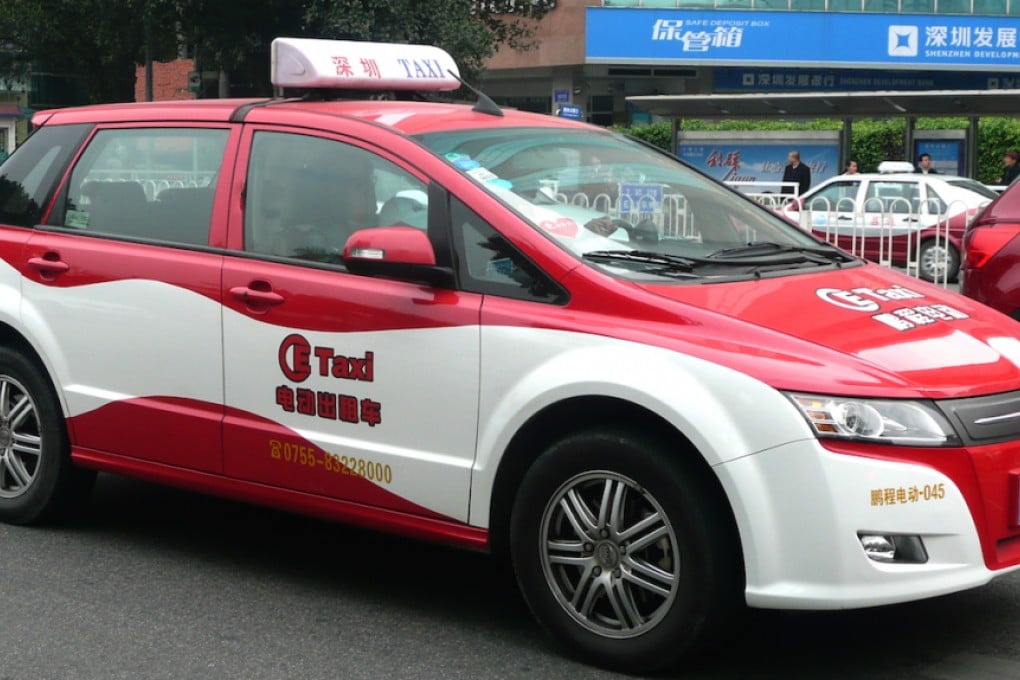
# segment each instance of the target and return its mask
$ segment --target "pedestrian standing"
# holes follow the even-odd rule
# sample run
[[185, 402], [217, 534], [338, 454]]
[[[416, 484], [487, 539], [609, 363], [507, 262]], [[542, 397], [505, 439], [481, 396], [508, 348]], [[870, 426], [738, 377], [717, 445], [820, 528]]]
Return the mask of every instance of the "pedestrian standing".
[[[806, 193], [810, 186], [811, 182], [810, 167], [800, 162], [800, 155], [798, 151], [793, 150], [788, 153], [788, 163], [785, 167], [782, 179], [782, 182], [798, 183], [798, 195], [802, 195]], [[783, 186], [781, 190], [782, 194], [790, 194], [794, 193], [793, 187], [787, 186]]]
[[930, 154], [926, 153], [922, 153], [919, 157], [916, 172], [922, 174], [939, 174], [932, 166], [932, 162]]
[[1017, 162], [1020, 160], [1020, 153], [1016, 150], [1010, 150], [1005, 152], [1003, 159], [1004, 168], [1003, 173], [999, 181], [999, 185], [1007, 186], [1014, 182], [1020, 174], [1020, 163]]

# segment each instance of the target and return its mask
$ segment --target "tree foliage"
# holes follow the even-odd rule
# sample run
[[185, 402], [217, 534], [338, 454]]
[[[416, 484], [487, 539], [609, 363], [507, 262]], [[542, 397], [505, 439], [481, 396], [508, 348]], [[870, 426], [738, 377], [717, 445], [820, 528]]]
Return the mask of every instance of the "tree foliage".
[[[135, 64], [142, 60], [147, 26], [173, 24], [173, 3], [168, 0], [0, 0], [0, 41], [5, 45], [4, 62], [0, 65], [6, 73], [24, 76], [30, 64], [38, 71], [78, 75], [91, 101], [122, 101], [134, 98]], [[162, 55], [173, 49], [172, 31], [168, 36], [164, 28], [162, 32], [150, 31], [153, 47]]]
[[468, 77], [475, 77], [484, 63], [501, 45], [517, 50], [530, 48], [534, 22], [555, 6], [555, 0], [247, 0], [243, 3], [220, 0], [0, 0], [0, 75], [23, 76], [29, 63], [48, 72], [79, 76], [92, 102], [133, 100], [135, 67], [143, 61], [147, 44], [154, 59], [172, 58], [179, 43], [194, 47], [200, 70], [229, 72], [238, 93], [268, 93], [269, 43], [276, 36], [346, 38], [431, 44], [443, 46], [454, 56]]

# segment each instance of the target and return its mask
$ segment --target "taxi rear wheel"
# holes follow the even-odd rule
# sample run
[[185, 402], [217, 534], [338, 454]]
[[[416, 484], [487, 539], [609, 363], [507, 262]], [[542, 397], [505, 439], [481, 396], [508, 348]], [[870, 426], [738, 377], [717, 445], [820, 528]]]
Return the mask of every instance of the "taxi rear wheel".
[[605, 428], [566, 438], [544, 452], [525, 475], [511, 517], [511, 554], [518, 583], [537, 620], [556, 638], [583, 661], [630, 673], [643, 673], [671, 667], [709, 641], [739, 605], [742, 596], [740, 558], [723, 517], [728, 511], [713, 493], [706, 473], [679, 459], [687, 453], [640, 435]]
[[960, 255], [955, 246], [943, 240], [938, 242], [934, 239], [930, 239], [921, 243], [919, 251], [919, 275], [924, 280], [934, 282], [945, 280], [952, 282], [956, 280], [960, 265]]
[[52, 389], [38, 366], [21, 354], [8, 348], [0, 348], [0, 520], [11, 523], [26, 524], [50, 519], [68, 509], [88, 491], [95, 476], [93, 472], [74, 468], [70, 462], [68, 437], [60, 408]]

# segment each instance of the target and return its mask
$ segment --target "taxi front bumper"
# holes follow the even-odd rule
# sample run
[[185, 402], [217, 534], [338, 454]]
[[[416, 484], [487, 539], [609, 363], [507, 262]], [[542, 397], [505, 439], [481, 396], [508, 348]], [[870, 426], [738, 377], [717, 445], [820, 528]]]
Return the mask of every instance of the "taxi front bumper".
[[[795, 609], [836, 609], [875, 606], [932, 597], [985, 584], [994, 577], [1020, 567], [1020, 529], [1018, 525], [1017, 490], [1020, 481], [1020, 442], [935, 450], [813, 440], [797, 441], [714, 467], [729, 497], [740, 533], [745, 561], [747, 603], [753, 607]], [[924, 545], [925, 562], [876, 562], [864, 552], [861, 535], [917, 536]]]

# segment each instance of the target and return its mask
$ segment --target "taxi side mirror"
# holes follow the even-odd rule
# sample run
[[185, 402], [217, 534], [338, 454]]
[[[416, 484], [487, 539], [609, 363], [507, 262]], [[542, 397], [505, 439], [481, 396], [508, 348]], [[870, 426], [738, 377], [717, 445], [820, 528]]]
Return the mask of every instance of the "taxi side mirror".
[[349, 237], [344, 247], [343, 260], [348, 270], [358, 275], [375, 276], [423, 283], [438, 287], [452, 287], [455, 278], [452, 269], [437, 266], [434, 249], [425, 231], [416, 228], [403, 226], [387, 226], [358, 230]]

